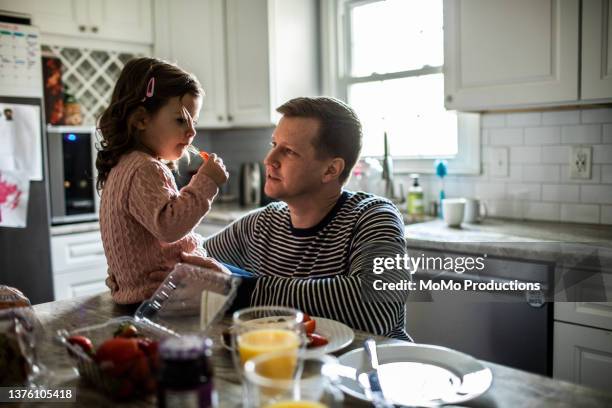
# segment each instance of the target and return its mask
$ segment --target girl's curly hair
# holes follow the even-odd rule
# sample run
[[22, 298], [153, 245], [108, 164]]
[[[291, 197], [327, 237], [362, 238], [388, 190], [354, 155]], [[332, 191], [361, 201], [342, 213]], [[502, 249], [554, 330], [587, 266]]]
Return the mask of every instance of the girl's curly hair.
[[[144, 57], [130, 60], [124, 67], [112, 93], [111, 102], [99, 119], [97, 128], [101, 136], [101, 140], [96, 161], [98, 176], [96, 184], [98, 191], [102, 190], [112, 168], [117, 165], [121, 156], [133, 150], [139, 145], [138, 132], [132, 115], [139, 107], [143, 107], [150, 115], [156, 114], [172, 97], [182, 97], [187, 94], [191, 94], [195, 96], [203, 96], [204, 92], [196, 77], [174, 65], [160, 59]], [[151, 78], [155, 78], [154, 94], [145, 98], [148, 83]]]

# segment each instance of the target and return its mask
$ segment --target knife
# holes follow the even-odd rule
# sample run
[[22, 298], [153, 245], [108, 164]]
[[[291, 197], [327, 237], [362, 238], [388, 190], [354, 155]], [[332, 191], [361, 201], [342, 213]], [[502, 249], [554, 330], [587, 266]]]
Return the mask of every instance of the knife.
[[371, 400], [376, 408], [393, 408], [394, 406], [385, 397], [380, 384], [378, 373], [378, 366], [379, 366], [376, 347], [376, 341], [372, 338], [367, 338], [364, 343], [364, 348], [368, 357], [367, 361], [364, 356], [365, 363], [363, 368], [369, 366], [369, 370], [362, 370], [361, 374], [358, 376], [358, 380], [364, 391], [367, 398]]

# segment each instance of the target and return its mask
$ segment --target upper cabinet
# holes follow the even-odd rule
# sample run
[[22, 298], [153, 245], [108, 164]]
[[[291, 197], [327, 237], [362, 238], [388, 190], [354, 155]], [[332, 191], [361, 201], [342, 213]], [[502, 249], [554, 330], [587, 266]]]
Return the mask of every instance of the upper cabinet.
[[[595, 97], [599, 103], [612, 97], [610, 53], [609, 27], [603, 27], [609, 20], [609, 14], [601, 15], [603, 8], [609, 13], [609, 0], [590, 1], [568, 0], [444, 0], [445, 46], [445, 104], [448, 109], [465, 110], [481, 110], [554, 106], [592, 102]], [[580, 3], [584, 6], [582, 23], [580, 17]], [[582, 30], [582, 48], [579, 42]]]
[[292, 97], [317, 95], [320, 91], [318, 61], [317, 0], [155, 0], [155, 16], [156, 31], [154, 52], [156, 56], [176, 62], [179, 66], [195, 74], [202, 84], [206, 94], [199, 121], [199, 127], [269, 126], [276, 122], [275, 108]]
[[195, 74], [205, 90], [205, 97], [198, 121], [198, 127], [224, 126], [228, 123], [226, 103], [226, 83], [225, 54], [224, 13], [223, 0], [156, 0], [154, 4], [155, 14], [155, 21], [154, 56], [178, 63], [180, 67]]
[[43, 34], [56, 34], [84, 38], [150, 44], [153, 38], [152, 29], [151, 0], [132, 0], [128, 1], [116, 0], [0, 0], [0, 9], [30, 14], [34, 25], [38, 26]]
[[610, 98], [612, 94], [612, 9], [610, 0], [588, 0], [582, 2], [582, 50], [581, 93], [582, 99], [591, 99]]

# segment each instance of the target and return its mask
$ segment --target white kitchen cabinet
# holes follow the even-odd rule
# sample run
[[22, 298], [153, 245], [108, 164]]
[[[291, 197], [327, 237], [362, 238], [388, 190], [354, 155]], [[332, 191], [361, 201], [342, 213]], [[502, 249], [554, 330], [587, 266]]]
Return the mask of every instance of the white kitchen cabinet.
[[575, 102], [579, 99], [579, 0], [444, 0], [445, 48], [445, 104], [448, 109], [467, 110], [479, 110], [558, 105]]
[[588, 0], [582, 2], [582, 36], [581, 99], [585, 100], [592, 99], [608, 98], [612, 97], [612, 5], [609, 0]]
[[98, 294], [109, 290], [105, 283], [107, 272], [106, 266], [102, 267], [81, 269], [66, 272], [54, 276], [54, 294], [55, 300], [59, 300], [88, 295]]
[[585, 246], [578, 246], [584, 255], [579, 260], [577, 265], [575, 259], [570, 259], [565, 265], [562, 261], [557, 264], [555, 281], [558, 282], [555, 292], [555, 320], [603, 329], [612, 330], [612, 302], [603, 302], [612, 299], [612, 269], [607, 261], [612, 253], [603, 249], [590, 249]]
[[229, 113], [233, 122], [242, 125], [269, 125], [277, 122], [278, 116], [274, 111], [278, 106], [290, 99], [300, 96], [314, 96], [320, 93], [318, 60], [317, 25], [317, 2], [310, 0], [226, 0], [227, 32], [228, 90]]
[[554, 322], [554, 351], [553, 378], [573, 382], [583, 385], [608, 390], [612, 389], [612, 351], [612, 332], [608, 331], [560, 322]]
[[101, 238], [100, 231], [90, 231], [70, 234], [51, 236], [51, 244], [52, 266], [54, 286], [55, 300], [59, 300], [82, 295], [98, 293], [108, 290], [105, 284], [107, 273], [107, 265]]
[[275, 108], [292, 97], [317, 95], [319, 91], [317, 27], [317, 2], [313, 0], [206, 0], [202, 1], [182, 0], [155, 0], [156, 28], [154, 55], [176, 62], [180, 66], [196, 74], [203, 85], [206, 95], [198, 127], [269, 126], [276, 122]]
[[161, 58], [177, 63], [180, 67], [190, 72], [194, 73], [204, 88], [205, 96], [203, 105], [199, 115], [198, 127], [220, 127], [227, 126], [226, 77], [224, 19], [224, 0], [156, 0], [154, 4], [155, 12], [155, 24], [154, 55]]
[[612, 330], [612, 302], [557, 302], [555, 305], [555, 320], [590, 326], [603, 329]]
[[56, 0], [52, 1], [42, 0], [0, 0], [0, 9], [30, 14], [32, 18], [32, 23], [40, 28], [42, 34], [56, 34], [82, 38], [119, 41], [149, 44], [152, 43], [152, 14], [151, 0]]

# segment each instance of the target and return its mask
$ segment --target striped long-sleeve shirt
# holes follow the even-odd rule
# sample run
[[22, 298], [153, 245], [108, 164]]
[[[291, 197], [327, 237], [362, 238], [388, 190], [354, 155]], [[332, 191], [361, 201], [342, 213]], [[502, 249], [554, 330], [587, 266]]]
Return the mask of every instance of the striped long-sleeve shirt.
[[405, 292], [373, 291], [372, 286], [373, 280], [396, 281], [410, 278], [407, 272], [391, 271], [378, 275], [373, 274], [372, 264], [373, 258], [402, 256], [405, 252], [404, 228], [401, 216], [393, 204], [383, 198], [360, 192], [356, 193], [344, 191], [335, 206], [319, 224], [311, 228], [299, 229], [292, 226], [288, 205], [276, 202], [246, 215], [206, 241], [205, 246], [210, 256], [253, 273], [258, 277], [255, 288], [251, 295], [251, 305], [279, 305], [295, 307], [312, 315], [334, 319], [345, 323], [354, 328], [391, 337], [407, 339], [405, 328]]

